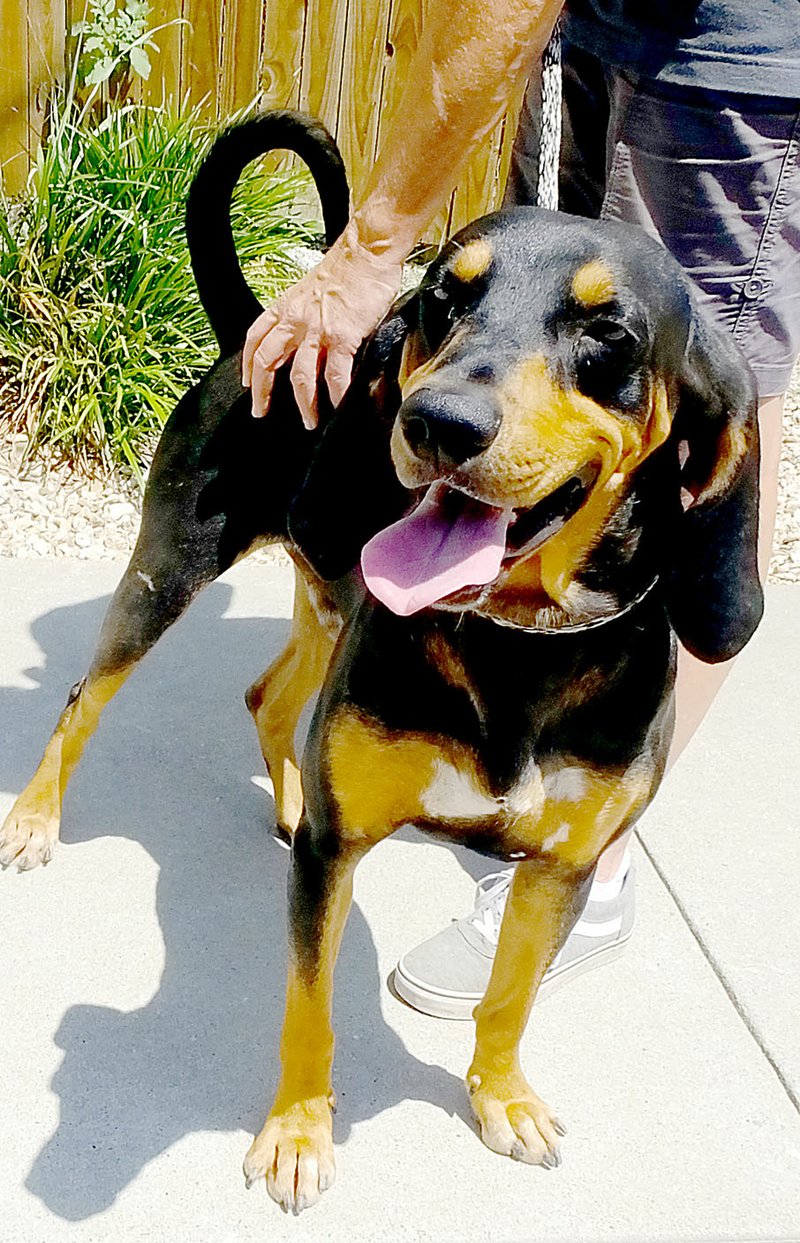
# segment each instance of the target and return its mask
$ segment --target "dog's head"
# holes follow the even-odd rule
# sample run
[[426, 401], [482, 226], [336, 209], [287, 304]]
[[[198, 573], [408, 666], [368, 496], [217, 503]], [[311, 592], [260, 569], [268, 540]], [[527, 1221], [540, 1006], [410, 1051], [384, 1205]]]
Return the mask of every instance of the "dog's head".
[[[361, 508], [353, 533], [365, 545], [363, 566], [368, 585], [387, 606], [404, 615], [426, 607], [469, 610], [521, 623], [569, 624], [614, 614], [657, 568], [663, 574], [674, 626], [686, 645], [704, 659], [724, 659], [746, 643], [760, 616], [761, 596], [755, 565], [758, 443], [754, 394], [749, 374], [734, 348], [708, 324], [681, 272], [664, 250], [633, 229], [582, 221], [526, 208], [487, 217], [463, 230], [432, 265], [416, 294], [399, 308], [383, 329], [383, 361], [363, 367], [372, 393], [365, 403], [364, 379], [332, 427], [310, 481], [320, 470], [353, 477], [342, 453], [369, 470], [381, 496], [377, 508], [398, 505], [397, 480], [409, 514], [369, 539], [391, 517]], [[392, 462], [365, 462], [353, 428], [372, 417]], [[681, 482], [692, 498], [686, 513], [680, 503]], [[300, 542], [314, 564], [316, 551], [307, 537]]]

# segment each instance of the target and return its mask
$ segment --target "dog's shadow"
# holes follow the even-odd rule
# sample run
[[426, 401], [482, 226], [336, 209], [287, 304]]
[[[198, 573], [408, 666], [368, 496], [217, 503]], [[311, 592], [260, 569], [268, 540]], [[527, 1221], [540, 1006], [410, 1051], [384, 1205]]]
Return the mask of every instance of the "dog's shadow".
[[[146, 1164], [187, 1132], [260, 1128], [275, 1084], [285, 981], [287, 854], [272, 839], [273, 805], [250, 778], [264, 771], [255, 732], [242, 700], [243, 690], [281, 650], [288, 633], [288, 621], [225, 616], [231, 588], [219, 582], [210, 587], [150, 655], [110, 705], [67, 794], [62, 831], [64, 845], [110, 835], [136, 840], [158, 864], [157, 911], [166, 951], [160, 987], [147, 1005], [131, 1012], [78, 1004], [66, 1011], [55, 1038], [65, 1057], [52, 1082], [61, 1102], [58, 1128], [35, 1160], [26, 1186], [60, 1217], [79, 1221], [107, 1208]], [[461, 1080], [411, 1056], [380, 1014], [376, 951], [369, 927], [354, 903], [342, 949], [336, 987], [337, 1088], [342, 1106], [335, 1124], [336, 1139], [346, 1140], [350, 1125], [408, 1098], [428, 1100], [465, 1117]], [[48, 612], [36, 621], [32, 633], [45, 654], [43, 668], [28, 671], [39, 690], [6, 689], [0, 693], [0, 723], [6, 739], [0, 779], [6, 790], [20, 790], [30, 776], [70, 685], [85, 669], [106, 600]], [[95, 925], [86, 934], [103, 938], [103, 928]]]

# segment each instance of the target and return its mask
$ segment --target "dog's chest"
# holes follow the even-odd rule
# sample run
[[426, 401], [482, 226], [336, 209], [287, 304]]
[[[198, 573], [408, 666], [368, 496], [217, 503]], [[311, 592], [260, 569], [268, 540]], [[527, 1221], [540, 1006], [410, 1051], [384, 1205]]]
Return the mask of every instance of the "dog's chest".
[[579, 868], [591, 863], [622, 822], [649, 799], [654, 769], [639, 747], [611, 766], [582, 758], [592, 747], [591, 731], [585, 728], [587, 706], [606, 694], [605, 668], [582, 657], [582, 649], [562, 644], [554, 656], [549, 645], [521, 645], [516, 639], [479, 643], [474, 651], [461, 633], [450, 635], [388, 624], [375, 642], [360, 646], [349, 669], [348, 697], [327, 718], [323, 751], [329, 793], [345, 836], [376, 841], [400, 825], [411, 823], [428, 832], [509, 860], [547, 856]]
[[482, 830], [489, 829], [496, 837], [498, 852], [512, 858], [522, 858], [534, 853], [561, 853], [585, 817], [581, 812], [585, 802], [595, 803], [598, 776], [580, 765], [549, 766], [544, 770], [532, 759], [516, 780], [500, 793], [491, 793], [479, 776], [476, 765], [465, 763], [458, 764], [442, 757], [434, 761], [428, 780], [418, 794], [421, 817], [430, 826], [469, 839], [473, 834], [482, 835]]
[[436, 835], [467, 844], [492, 855], [510, 860], [547, 855], [576, 867], [591, 862], [633, 805], [647, 797], [652, 773], [637, 762], [621, 775], [600, 772], [571, 760], [557, 761], [551, 752], [543, 764], [532, 758], [518, 768], [509, 783], [491, 782], [477, 749], [439, 734], [391, 729], [359, 710], [342, 706], [329, 723], [326, 737], [324, 767], [340, 830], [348, 840], [375, 841], [408, 822]]

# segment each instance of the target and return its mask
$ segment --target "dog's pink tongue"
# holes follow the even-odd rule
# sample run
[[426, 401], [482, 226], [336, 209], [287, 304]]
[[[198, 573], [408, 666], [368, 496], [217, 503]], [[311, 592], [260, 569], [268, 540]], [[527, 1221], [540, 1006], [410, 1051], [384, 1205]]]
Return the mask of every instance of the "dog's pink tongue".
[[366, 584], [373, 595], [397, 615], [408, 616], [466, 587], [489, 584], [499, 573], [506, 546], [506, 535], [511, 516], [511, 512], [487, 506], [438, 483], [431, 486], [419, 506], [408, 516], [374, 536], [363, 549], [361, 563]]

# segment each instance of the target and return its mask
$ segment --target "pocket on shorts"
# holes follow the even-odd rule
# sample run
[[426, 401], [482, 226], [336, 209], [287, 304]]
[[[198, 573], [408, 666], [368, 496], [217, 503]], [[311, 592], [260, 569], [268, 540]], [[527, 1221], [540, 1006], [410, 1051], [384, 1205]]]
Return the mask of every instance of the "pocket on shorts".
[[639, 224], [666, 246], [700, 289], [702, 298], [740, 345], [754, 368], [789, 369], [800, 345], [800, 173], [798, 169], [799, 112], [795, 102], [752, 100], [748, 97], [663, 87], [659, 84], [639, 83], [620, 121], [603, 216]]

